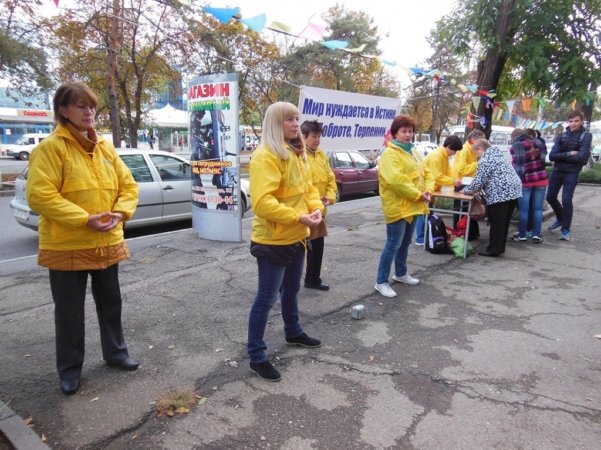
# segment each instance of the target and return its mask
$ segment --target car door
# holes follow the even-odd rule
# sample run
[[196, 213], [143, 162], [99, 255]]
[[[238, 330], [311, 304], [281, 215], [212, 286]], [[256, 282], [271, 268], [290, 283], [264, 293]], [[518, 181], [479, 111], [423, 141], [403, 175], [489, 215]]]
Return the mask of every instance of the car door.
[[356, 172], [358, 183], [356, 192], [369, 192], [378, 190], [378, 172], [374, 164], [369, 161], [364, 155], [356, 151], [351, 151], [349, 153], [353, 161]]
[[175, 220], [190, 217], [192, 213], [191, 202], [191, 183], [190, 164], [186, 161], [175, 156], [149, 153], [149, 156], [158, 173], [160, 178], [159, 183], [163, 196], [163, 220]]
[[350, 155], [348, 152], [342, 151], [331, 153], [331, 165], [336, 178], [336, 182], [341, 190], [341, 194], [346, 195], [352, 193], [357, 192], [359, 188], [359, 181], [357, 173]]
[[120, 154], [121, 158], [130, 170], [139, 187], [138, 202], [137, 208], [135, 213], [128, 223], [134, 224], [146, 222], [158, 222], [162, 220], [163, 210], [163, 195], [159, 183], [155, 180], [147, 162], [143, 154]]

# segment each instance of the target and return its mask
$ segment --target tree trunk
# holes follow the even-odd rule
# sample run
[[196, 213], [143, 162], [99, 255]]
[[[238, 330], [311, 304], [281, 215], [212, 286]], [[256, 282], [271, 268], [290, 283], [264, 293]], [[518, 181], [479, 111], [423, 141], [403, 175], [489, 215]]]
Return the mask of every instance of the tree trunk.
[[119, 113], [119, 100], [116, 89], [115, 84], [116, 64], [118, 48], [118, 44], [120, 8], [120, 0], [113, 0], [113, 15], [111, 21], [110, 48], [108, 50], [107, 82], [110, 120], [113, 137], [113, 143], [116, 148], [120, 147], [121, 139]]
[[[516, 0], [501, 0], [495, 28], [495, 34], [499, 44], [495, 47], [491, 47], [486, 53], [485, 58], [478, 63], [477, 76], [477, 84], [479, 89], [485, 91], [496, 90], [507, 59], [506, 49], [508, 45], [511, 45], [521, 18], [511, 16], [512, 11], [516, 8]], [[486, 122], [484, 128], [478, 120], [475, 123], [474, 129], [478, 129], [484, 131], [487, 139], [490, 137], [492, 120], [493, 107], [487, 108], [487, 102], [481, 100], [477, 110], [471, 104], [470, 111], [479, 118], [484, 117]]]

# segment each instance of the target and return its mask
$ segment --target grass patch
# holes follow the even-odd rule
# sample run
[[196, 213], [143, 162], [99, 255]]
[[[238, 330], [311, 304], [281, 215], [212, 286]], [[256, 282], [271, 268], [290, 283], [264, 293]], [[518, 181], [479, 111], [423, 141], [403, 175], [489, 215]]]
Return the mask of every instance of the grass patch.
[[580, 173], [579, 178], [579, 182], [588, 183], [601, 184], [601, 163], [595, 163], [591, 169], [585, 170]]
[[179, 390], [171, 391], [161, 396], [158, 401], [156, 407], [157, 415], [160, 417], [166, 414], [168, 417], [172, 417], [178, 414], [188, 414], [195, 406], [204, 404], [206, 402], [206, 398], [196, 394], [192, 389]]

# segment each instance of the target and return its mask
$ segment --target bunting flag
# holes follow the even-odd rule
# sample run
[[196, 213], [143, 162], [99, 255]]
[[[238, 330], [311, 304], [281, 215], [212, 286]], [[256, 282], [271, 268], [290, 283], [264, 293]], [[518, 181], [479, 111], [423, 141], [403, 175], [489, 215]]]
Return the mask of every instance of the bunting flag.
[[509, 100], [507, 101], [506, 101], [509, 113], [510, 113], [510, 116], [513, 112], [514, 107], [515, 103], [515, 100]]
[[244, 19], [239, 20], [249, 28], [258, 33], [262, 31], [265, 27], [266, 21], [266, 14], [261, 14], [252, 18]]
[[361, 46], [354, 48], [350, 49], [346, 48], [343, 50], [350, 53], [360, 53], [365, 49], [366, 45], [367, 44], [362, 44]]
[[[396, 61], [391, 61], [383, 59], [380, 59], [381, 63], [389, 66], [394, 67], [398, 64], [397, 63]], [[401, 69], [405, 69], [406, 71], [406, 68], [399, 66]]]
[[344, 49], [348, 46], [348, 42], [347, 41], [337, 40], [331, 40], [329, 41], [320, 41], [319, 43], [324, 46], [333, 50], [338, 49]]
[[299, 36], [311, 41], [321, 41], [326, 33], [327, 26], [318, 24], [313, 22], [309, 22], [303, 31], [299, 35]]
[[53, 0], [56, 7], [60, 6], [59, 5], [59, 0]]
[[237, 8], [215, 8], [207, 6], [203, 6], [202, 10], [212, 15], [216, 18], [222, 23], [226, 24], [235, 16], [240, 14], [240, 8], [236, 7]]
[[473, 105], [475, 110], [477, 111], [481, 100], [481, 97], [477, 96], [473, 96], [475, 97], [472, 97], [472, 103]]
[[282, 22], [277, 21], [273, 21], [268, 29], [290, 35], [291, 33], [291, 28], [287, 25]]
[[532, 99], [530, 98], [523, 98], [522, 101], [522, 110], [526, 112], [526, 111], [530, 111], [531, 103]]

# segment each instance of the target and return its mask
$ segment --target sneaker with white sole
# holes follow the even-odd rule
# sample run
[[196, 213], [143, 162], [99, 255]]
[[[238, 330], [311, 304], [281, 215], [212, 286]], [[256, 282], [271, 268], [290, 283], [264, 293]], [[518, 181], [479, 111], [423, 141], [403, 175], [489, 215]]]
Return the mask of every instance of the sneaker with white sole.
[[402, 283], [409, 285], [415, 285], [419, 284], [420, 280], [411, 276], [412, 275], [406, 274], [402, 276], [399, 276], [393, 275], [393, 280]]
[[568, 241], [570, 240], [570, 235], [569, 231], [564, 231], [566, 230], [562, 231], [560, 236], [559, 239], [559, 240]]
[[562, 225], [562, 223], [557, 220], [556, 220], [548, 227], [548, 231], [552, 231], [557, 229], [561, 227]]
[[532, 242], [538, 244], [543, 242], [543, 238], [540, 236], [535, 235], [535, 236], [532, 237]]
[[397, 296], [397, 293], [393, 290], [389, 284], [390, 283], [377, 283], [374, 287], [380, 294], [386, 297], [392, 298]]

